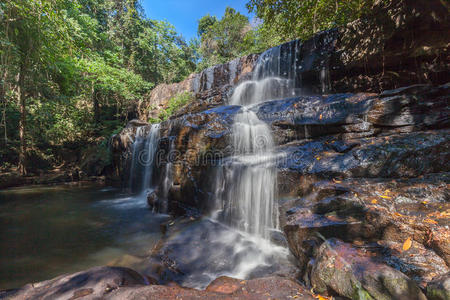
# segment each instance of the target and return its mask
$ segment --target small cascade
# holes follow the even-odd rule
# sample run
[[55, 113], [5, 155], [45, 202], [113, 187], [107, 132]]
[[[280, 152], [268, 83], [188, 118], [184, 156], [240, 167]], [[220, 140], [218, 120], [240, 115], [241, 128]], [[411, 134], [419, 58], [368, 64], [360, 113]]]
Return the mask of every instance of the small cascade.
[[132, 147], [132, 161], [130, 171], [130, 184], [129, 182], [130, 191], [134, 194], [145, 197], [152, 188], [152, 176], [156, 158], [156, 154], [159, 138], [159, 124], [154, 124], [150, 127], [138, 127], [135, 136], [135, 140]]
[[132, 145], [132, 159], [130, 168], [129, 185], [129, 190], [132, 192], [136, 190], [140, 189], [141, 177], [140, 176], [142, 171], [142, 167], [139, 161], [139, 154], [144, 148], [146, 140], [145, 131], [146, 127], [143, 126], [136, 129], [135, 137], [134, 141]]
[[170, 189], [172, 188], [173, 184], [173, 161], [172, 152], [174, 148], [174, 139], [171, 139], [169, 148], [169, 152], [167, 156], [167, 159], [164, 171], [164, 178], [162, 182], [161, 191], [160, 196], [161, 194], [162, 199], [161, 208], [160, 207], [161, 212], [166, 213], [168, 208], [168, 201]]
[[296, 94], [296, 91], [293, 86], [293, 82], [290, 80], [277, 77], [270, 77], [260, 80], [253, 80], [244, 82], [235, 88], [234, 92], [229, 102], [230, 105], [249, 105], [269, 100], [281, 99], [297, 95]]
[[270, 77], [278, 77], [288, 79], [292, 82], [293, 87], [300, 87], [300, 83], [297, 79], [297, 72], [300, 67], [299, 57], [301, 49], [301, 41], [295, 40], [273, 48], [269, 49], [260, 55], [258, 59], [257, 64], [253, 73], [253, 80], [261, 80]]
[[276, 188], [276, 177], [275, 158], [272, 152], [274, 144], [270, 131], [267, 125], [258, 119], [255, 113], [244, 108], [243, 112], [237, 115], [233, 127], [233, 143], [235, 155], [225, 162], [217, 176], [216, 195], [222, 206], [222, 217], [226, 222], [243, 231], [269, 239], [270, 230], [278, 227], [278, 211], [275, 204]]
[[142, 152], [141, 159], [141, 163], [143, 164], [144, 168], [142, 187], [142, 193], [147, 194], [150, 190], [152, 186], [152, 176], [156, 158], [156, 153], [159, 139], [160, 131], [160, 124], [153, 124], [147, 137], [145, 148], [146, 151]]
[[[234, 148], [233, 156], [224, 160], [221, 167], [217, 172], [215, 191], [215, 196], [218, 202], [218, 210], [215, 214], [215, 217], [245, 232], [268, 239], [270, 235], [270, 231], [278, 228], [278, 211], [276, 203], [277, 187], [276, 156], [274, 150], [275, 145], [271, 130], [268, 125], [261, 121], [251, 107], [256, 104], [269, 100], [273, 100], [297, 96], [301, 93], [301, 78], [297, 75], [303, 61], [299, 62], [302, 45], [300, 41], [293, 41], [268, 50], [260, 55], [254, 70], [252, 80], [242, 83], [236, 87], [230, 99], [229, 104], [242, 106], [241, 111], [235, 117], [232, 129], [231, 143]], [[325, 68], [321, 75], [322, 89], [325, 93], [327, 89], [328, 74]], [[306, 126], [305, 128], [305, 136], [309, 135]]]
[[237, 58], [228, 63], [229, 84], [232, 85], [234, 84], [238, 73], [238, 69], [240, 61], [240, 58]]

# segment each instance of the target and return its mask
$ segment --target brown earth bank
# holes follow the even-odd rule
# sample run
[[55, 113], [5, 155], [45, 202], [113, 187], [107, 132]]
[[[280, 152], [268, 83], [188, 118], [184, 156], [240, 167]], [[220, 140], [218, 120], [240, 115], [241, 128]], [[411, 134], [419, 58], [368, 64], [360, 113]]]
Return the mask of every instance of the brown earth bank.
[[[90, 299], [94, 298], [139, 299], [295, 299], [321, 299], [315, 293], [340, 299], [449, 299], [450, 291], [450, 191], [450, 137], [449, 19], [448, 8], [443, 1], [405, 0], [377, 6], [372, 15], [340, 28], [320, 33], [306, 42], [294, 41], [281, 46], [280, 53], [297, 49], [299, 71], [296, 84], [307, 87], [302, 96], [264, 102], [251, 108], [272, 130], [277, 144], [280, 223], [288, 247], [295, 258], [296, 270], [264, 275], [249, 281], [220, 277], [202, 291], [183, 288], [173, 282], [170, 271], [182, 269], [183, 259], [172, 257], [155, 262], [157, 271], [141, 275], [127, 269], [100, 268], [61, 277], [42, 283], [28, 285], [18, 290], [1, 292], [0, 297], [16, 299], [41, 298]], [[141, 104], [139, 115], [145, 120], [165, 107], [172, 96], [185, 91], [196, 93], [196, 100], [183, 108], [160, 126], [159, 150], [177, 153], [170, 158], [173, 183], [167, 193], [158, 188], [151, 202], [167, 201], [172, 216], [198, 216], [209, 213], [213, 205], [211, 188], [214, 169], [218, 161], [233, 153], [228, 147], [233, 118], [242, 108], [225, 104], [237, 83], [250, 77], [257, 57], [251, 56], [225, 65], [213, 67], [177, 85], [159, 87]], [[138, 127], [150, 127], [146, 121], [134, 120], [112, 138], [113, 162], [107, 177], [128, 182], [132, 153], [131, 147]], [[155, 185], [161, 188], [168, 160], [165, 156], [154, 170]], [[164, 239], [153, 254], [169, 252], [171, 244]]]

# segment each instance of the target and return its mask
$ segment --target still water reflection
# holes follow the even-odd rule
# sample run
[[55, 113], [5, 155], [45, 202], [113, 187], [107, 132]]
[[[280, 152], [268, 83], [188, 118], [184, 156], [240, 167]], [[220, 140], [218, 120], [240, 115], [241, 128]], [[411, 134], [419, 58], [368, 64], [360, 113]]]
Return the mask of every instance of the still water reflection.
[[93, 185], [86, 186], [74, 185], [62, 185], [50, 187], [29, 187], [0, 191], [0, 289], [15, 288], [31, 282], [46, 280], [62, 274], [74, 272], [100, 265], [111, 265], [132, 266], [139, 265], [139, 260], [144, 258], [160, 236], [159, 224], [166, 219], [166, 216], [156, 215], [147, 210], [145, 200], [120, 193], [118, 189]]

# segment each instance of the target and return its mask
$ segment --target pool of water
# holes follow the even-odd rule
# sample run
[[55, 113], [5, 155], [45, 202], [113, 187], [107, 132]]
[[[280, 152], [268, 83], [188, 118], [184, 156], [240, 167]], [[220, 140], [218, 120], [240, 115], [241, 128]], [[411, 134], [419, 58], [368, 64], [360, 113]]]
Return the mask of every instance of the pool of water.
[[70, 273], [101, 265], [117, 265], [135, 267], [139, 264], [139, 260], [144, 259], [160, 237], [160, 223], [166, 220], [167, 216], [154, 214], [146, 208], [145, 199], [121, 193], [119, 189], [95, 185], [62, 185], [49, 187], [41, 186], [26, 187], [0, 191], [0, 289], [16, 288], [28, 283], [46, 280], [62, 274]]

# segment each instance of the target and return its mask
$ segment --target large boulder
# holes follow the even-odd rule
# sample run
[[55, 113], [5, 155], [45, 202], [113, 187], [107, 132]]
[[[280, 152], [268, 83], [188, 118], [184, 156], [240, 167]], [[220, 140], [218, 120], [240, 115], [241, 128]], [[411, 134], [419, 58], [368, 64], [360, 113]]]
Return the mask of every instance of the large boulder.
[[115, 290], [125, 286], [141, 286], [146, 284], [146, 279], [136, 272], [130, 269], [118, 267], [97, 267], [92, 269], [69, 275], [63, 275], [51, 280], [38, 283], [29, 284], [17, 290], [6, 292], [2, 295], [0, 292], [0, 298], [13, 299], [83, 299], [93, 299], [105, 297], [110, 293]]
[[450, 299], [450, 273], [448, 273], [437, 277], [432, 281], [428, 283], [427, 287], [426, 292], [428, 299], [429, 300], [446, 300]]
[[[239, 274], [233, 276], [249, 279], [271, 276], [281, 276], [294, 279], [297, 275], [297, 269], [290, 258], [287, 249], [268, 244], [261, 249], [261, 244], [251, 240], [241, 233], [222, 224], [208, 220], [193, 220], [196, 218], [180, 219], [171, 223], [166, 232], [167, 236], [153, 251], [150, 259], [152, 263], [144, 273], [159, 279], [159, 284], [167, 284], [174, 282], [183, 286], [192, 287], [203, 289], [219, 276], [226, 274]], [[267, 251], [267, 247], [271, 247], [271, 251]]]
[[357, 249], [336, 239], [331, 239], [324, 242], [316, 254], [316, 261], [311, 272], [311, 284], [316, 292], [325, 292], [330, 289], [340, 295], [353, 299], [378, 299], [383, 300], [398, 299], [425, 300], [427, 299], [415, 282], [402, 273], [384, 264], [373, 259], [369, 252], [364, 249]]

